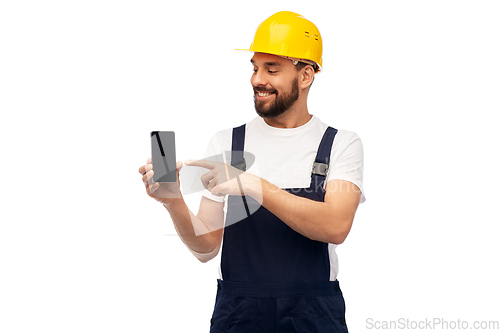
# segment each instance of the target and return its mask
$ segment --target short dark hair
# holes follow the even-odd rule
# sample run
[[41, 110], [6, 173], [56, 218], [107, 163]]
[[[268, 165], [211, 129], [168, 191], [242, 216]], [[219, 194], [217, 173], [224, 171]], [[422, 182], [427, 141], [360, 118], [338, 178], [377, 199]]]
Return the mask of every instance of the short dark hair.
[[317, 70], [317, 66], [316, 64], [312, 65], [304, 62], [300, 62], [300, 60], [295, 67], [297, 71], [298, 71], [302, 70], [305, 66], [310, 65], [311, 65], [316, 73]]

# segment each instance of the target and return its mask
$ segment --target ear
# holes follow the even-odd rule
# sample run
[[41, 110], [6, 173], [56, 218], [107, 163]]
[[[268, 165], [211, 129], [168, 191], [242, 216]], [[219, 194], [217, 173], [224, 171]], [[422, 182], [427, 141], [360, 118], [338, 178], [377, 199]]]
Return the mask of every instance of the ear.
[[311, 65], [307, 65], [300, 71], [299, 80], [299, 88], [301, 89], [305, 89], [309, 87], [312, 83], [314, 79], [315, 72], [312, 66]]

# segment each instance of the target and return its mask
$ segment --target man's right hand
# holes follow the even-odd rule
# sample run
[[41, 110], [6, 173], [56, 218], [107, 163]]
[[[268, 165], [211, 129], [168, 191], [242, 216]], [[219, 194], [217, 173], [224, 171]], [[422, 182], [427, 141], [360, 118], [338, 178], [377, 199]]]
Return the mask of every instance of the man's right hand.
[[182, 197], [180, 190], [179, 172], [183, 165], [179, 160], [176, 165], [177, 171], [177, 182], [173, 183], [157, 183], [153, 182], [153, 176], [154, 172], [153, 170], [152, 159], [148, 157], [147, 163], [139, 168], [139, 172], [142, 176], [143, 182], [146, 188], [147, 194], [151, 197], [165, 205], [169, 205], [173, 203], [176, 199], [181, 199]]

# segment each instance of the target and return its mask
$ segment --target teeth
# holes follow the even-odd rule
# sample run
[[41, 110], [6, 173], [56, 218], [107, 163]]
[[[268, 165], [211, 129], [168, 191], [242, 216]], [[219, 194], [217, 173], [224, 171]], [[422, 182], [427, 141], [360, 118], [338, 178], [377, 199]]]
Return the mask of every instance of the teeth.
[[266, 93], [258, 92], [258, 95], [261, 97], [266, 97], [266, 96], [270, 95], [270, 93]]

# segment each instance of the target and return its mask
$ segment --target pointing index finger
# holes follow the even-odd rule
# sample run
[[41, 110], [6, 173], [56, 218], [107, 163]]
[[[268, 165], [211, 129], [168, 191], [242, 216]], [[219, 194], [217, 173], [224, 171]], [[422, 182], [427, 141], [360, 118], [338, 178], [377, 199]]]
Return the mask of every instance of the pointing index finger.
[[186, 160], [185, 163], [186, 165], [191, 166], [197, 166], [209, 169], [211, 170], [215, 168], [216, 166], [216, 162], [214, 162], [206, 160]]

